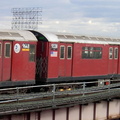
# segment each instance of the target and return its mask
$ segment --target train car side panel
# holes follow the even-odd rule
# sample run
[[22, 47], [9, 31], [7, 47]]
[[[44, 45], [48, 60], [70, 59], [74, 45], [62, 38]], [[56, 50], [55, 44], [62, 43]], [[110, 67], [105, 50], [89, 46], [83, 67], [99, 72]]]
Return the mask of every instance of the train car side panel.
[[113, 45], [115, 46], [110, 45], [109, 48], [109, 58], [108, 56], [109, 62], [109, 66], [108, 68], [109, 74], [113, 75], [111, 74], [117, 74], [118, 72], [118, 46]]
[[15, 81], [20, 81], [35, 80], [35, 68], [36, 70], [35, 65], [36, 67], [35, 63], [36, 47], [36, 42], [16, 42], [16, 40], [13, 44], [14, 48], [13, 54], [12, 65], [12, 80]]
[[60, 43], [59, 52], [59, 65], [58, 70], [59, 68], [58, 72], [58, 76], [61, 77], [65, 77], [66, 75], [66, 43]]
[[0, 41], [0, 81], [10, 81], [11, 77], [11, 66], [12, 52], [11, 53], [12, 49], [12, 41], [6, 41], [8, 40], [4, 41]]
[[59, 66], [58, 68], [59, 64], [59, 43], [55, 42], [49, 42], [49, 52], [48, 50], [49, 54], [48, 57], [49, 55], [48, 64], [48, 78], [58, 78], [58, 70]]
[[5, 80], [10, 81], [11, 79], [11, 66], [12, 54], [11, 50], [12, 52], [12, 41], [3, 41], [3, 50], [2, 48], [3, 54], [2, 52], [3, 55], [2, 56], [3, 60], [2, 65], [2, 81], [7, 81]]
[[83, 44], [75, 43], [74, 46], [75, 49], [74, 50], [73, 71], [73, 75], [74, 77], [85, 76], [98, 76], [107, 75], [108, 73], [108, 53], [107, 55], [108, 50], [108, 46], [91, 44]]
[[73, 44], [69, 43], [67, 44], [66, 45], [66, 75], [67, 77], [71, 77], [72, 76], [72, 72], [73, 60], [73, 51], [74, 47], [73, 49]]
[[72, 62], [73, 55], [72, 51], [73, 47], [73, 44], [69, 43], [60, 43], [59, 52], [59, 69], [58, 73], [59, 77], [71, 77], [72, 75], [72, 64], [73, 60]]
[[[49, 55], [48, 60], [48, 79], [52, 79], [52, 78], [55, 80], [52, 80], [53, 83], [53, 81], [59, 82], [63, 82], [63, 79], [63, 78], [66, 78], [66, 79], [64, 79], [64, 82], [65, 81], [69, 80], [67, 78], [69, 77], [69, 78], [71, 77], [72, 79], [72, 65], [73, 59], [72, 61], [73, 56], [72, 52], [73, 46], [73, 44], [69, 43], [51, 42], [49, 42], [49, 53], [48, 57]], [[47, 81], [47, 82], [51, 82], [52, 81]]]
[[108, 56], [109, 61], [109, 65], [108, 70], [109, 74], [112, 74], [110, 75], [114, 74], [113, 75], [119, 73], [118, 72], [118, 46], [113, 45], [115, 46], [110, 45], [109, 48], [109, 58]]

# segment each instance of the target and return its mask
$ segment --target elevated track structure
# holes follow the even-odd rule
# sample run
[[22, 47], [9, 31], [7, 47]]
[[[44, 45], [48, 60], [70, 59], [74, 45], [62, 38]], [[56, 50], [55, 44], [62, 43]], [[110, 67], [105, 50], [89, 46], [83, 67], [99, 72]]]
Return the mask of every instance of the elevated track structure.
[[[101, 84], [102, 85], [89, 87], [89, 85], [94, 83], [96, 82], [91, 82], [87, 83], [83, 82], [84, 83], [72, 83], [56, 84], [44, 85], [34, 86], [20, 87], [4, 89], [0, 89], [0, 94], [1, 92], [0, 99], [0, 116], [12, 115], [17, 114], [27, 114], [29, 113], [42, 111], [60, 109], [69, 108], [80, 105], [82, 106], [92, 104], [94, 104], [94, 114], [97, 108], [95, 107], [97, 103], [101, 103], [101, 101], [105, 101], [107, 105], [107, 109], [109, 109], [110, 100], [111, 101], [116, 99], [119, 100], [120, 96], [120, 85], [119, 80], [113, 80], [116, 81], [115, 83], [107, 85], [103, 85], [103, 83]], [[108, 111], [110, 111], [111, 110], [107, 110], [107, 120], [110, 116]], [[36, 90], [36, 92], [29, 92], [33, 90]], [[48, 91], [43, 91], [47, 89], [45, 88], [49, 88]], [[93, 115], [94, 116], [94, 120], [96, 115]], [[83, 119], [81, 118], [81, 120], [85, 120]], [[117, 117], [119, 117], [118, 114]], [[61, 87], [62, 85], [62, 89]], [[79, 85], [79, 89], [78, 87]]]

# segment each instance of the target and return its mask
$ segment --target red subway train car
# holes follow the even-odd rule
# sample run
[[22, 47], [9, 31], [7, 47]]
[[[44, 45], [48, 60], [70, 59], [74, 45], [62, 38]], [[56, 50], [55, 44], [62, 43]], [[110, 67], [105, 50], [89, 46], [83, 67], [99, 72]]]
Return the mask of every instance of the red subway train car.
[[59, 33], [41, 32], [36, 31], [12, 30], [0, 30], [0, 87], [19, 86], [40, 84], [46, 83], [44, 84], [51, 83], [57, 83], [82, 81], [101, 80], [106, 80], [111, 79], [120, 78], [120, 39], [109, 38], [97, 37], [92, 37], [77, 35]]
[[15, 86], [28, 85], [35, 84], [35, 79], [36, 59], [36, 48], [37, 40], [36, 38], [31, 32], [27, 31], [23, 31], [7, 30], [0, 30], [0, 87]]
[[119, 53], [120, 47], [120, 39], [116, 39], [99, 37], [91, 37], [76, 35], [66, 34], [54, 33], [44, 32], [40, 32], [32, 31], [38, 40], [37, 47], [36, 59], [37, 59], [36, 75], [36, 79], [37, 83], [43, 82], [47, 83], [66, 82], [82, 81], [87, 80], [96, 80], [101, 79], [103, 80], [108, 79], [119, 78], [120, 76], [120, 61], [119, 56], [120, 58], [120, 51]]

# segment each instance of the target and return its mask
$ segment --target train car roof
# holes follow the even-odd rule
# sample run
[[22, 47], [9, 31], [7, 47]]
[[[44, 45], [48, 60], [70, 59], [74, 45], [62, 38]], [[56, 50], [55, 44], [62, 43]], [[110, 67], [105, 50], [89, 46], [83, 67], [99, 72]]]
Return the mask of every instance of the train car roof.
[[0, 30], [0, 40], [6, 40], [19, 41], [37, 41], [36, 37], [29, 31], [19, 30]]
[[38, 32], [41, 34], [48, 40], [46, 41], [53, 42], [62, 42], [77, 43], [83, 43], [98, 44], [107, 44], [116, 45], [120, 45], [120, 37], [119, 39], [106, 37], [102, 37], [90, 36], [77, 35], [73, 34], [59, 33], [45, 32]]

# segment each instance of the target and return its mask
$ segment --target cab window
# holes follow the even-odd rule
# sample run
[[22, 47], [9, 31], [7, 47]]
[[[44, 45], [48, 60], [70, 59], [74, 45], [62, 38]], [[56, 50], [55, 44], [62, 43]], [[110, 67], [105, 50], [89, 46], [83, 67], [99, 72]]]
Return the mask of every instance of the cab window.
[[34, 45], [30, 45], [30, 48], [29, 55], [30, 53], [29, 57], [29, 61], [34, 62], [35, 60], [36, 50], [36, 46]]

